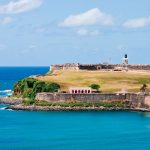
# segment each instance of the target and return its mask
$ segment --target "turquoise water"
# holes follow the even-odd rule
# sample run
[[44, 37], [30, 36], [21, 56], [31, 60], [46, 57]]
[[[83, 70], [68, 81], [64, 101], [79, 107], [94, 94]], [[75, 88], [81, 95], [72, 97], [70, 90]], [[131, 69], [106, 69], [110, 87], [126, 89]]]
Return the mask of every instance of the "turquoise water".
[[128, 112], [32, 112], [18, 111], [4, 110], [0, 110], [0, 150], [57, 150], [127, 150], [150, 150], [150, 114], [146, 113]]
[[[146, 113], [128, 112], [35, 112], [19, 111], [5, 110], [6, 105], [0, 105], [0, 150], [150, 150], [150, 114]], [[10, 94], [13, 89], [13, 84], [19, 80], [26, 77], [32, 75], [48, 73], [49, 67], [0, 67], [0, 96], [6, 96]]]

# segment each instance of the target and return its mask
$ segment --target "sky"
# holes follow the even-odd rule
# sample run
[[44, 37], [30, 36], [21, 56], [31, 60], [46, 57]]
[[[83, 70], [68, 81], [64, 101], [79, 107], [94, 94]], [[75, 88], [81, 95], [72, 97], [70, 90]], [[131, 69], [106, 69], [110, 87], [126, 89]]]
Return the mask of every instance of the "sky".
[[150, 0], [75, 0], [0, 0], [0, 66], [48, 66], [52, 64], [69, 63], [102, 63], [106, 62], [111, 63], [122, 63], [123, 54], [128, 54], [130, 64], [150, 64]]

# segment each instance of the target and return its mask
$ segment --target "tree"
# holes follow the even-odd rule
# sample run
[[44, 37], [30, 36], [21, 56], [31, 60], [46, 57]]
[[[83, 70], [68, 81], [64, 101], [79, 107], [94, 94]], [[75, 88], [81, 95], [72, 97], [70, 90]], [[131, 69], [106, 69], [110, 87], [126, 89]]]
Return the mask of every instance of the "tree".
[[100, 85], [96, 84], [92, 84], [88, 87], [90, 87], [95, 90], [98, 91], [99, 91], [100, 87]]
[[147, 84], [143, 84], [141, 88], [140, 89], [141, 92], [146, 92], [148, 87]]
[[38, 80], [33, 78], [27, 78], [25, 79], [24, 79], [20, 81], [17, 82], [14, 87], [14, 95], [20, 97], [28, 98], [33, 99], [35, 99], [37, 93], [44, 92], [58, 92], [59, 88], [60, 90], [60, 85], [56, 83], [46, 83], [43, 81]]
[[59, 88], [60, 90], [60, 85], [56, 83], [48, 83], [50, 84], [46, 84], [43, 88], [43, 92], [58, 92]]

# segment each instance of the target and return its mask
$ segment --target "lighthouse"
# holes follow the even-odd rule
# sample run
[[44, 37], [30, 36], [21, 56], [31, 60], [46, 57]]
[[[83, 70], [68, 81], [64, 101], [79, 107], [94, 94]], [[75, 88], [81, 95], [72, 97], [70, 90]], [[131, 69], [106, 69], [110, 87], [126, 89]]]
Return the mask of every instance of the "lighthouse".
[[123, 65], [125, 70], [128, 71], [128, 58], [127, 54], [125, 54], [123, 60]]
[[128, 65], [128, 57], [126, 53], [123, 59], [123, 63], [124, 65]]

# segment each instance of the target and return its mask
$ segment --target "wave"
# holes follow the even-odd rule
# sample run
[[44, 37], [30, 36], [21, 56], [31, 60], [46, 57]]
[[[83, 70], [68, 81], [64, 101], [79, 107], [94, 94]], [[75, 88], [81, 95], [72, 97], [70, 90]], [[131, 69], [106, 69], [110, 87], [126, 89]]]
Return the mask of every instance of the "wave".
[[10, 96], [14, 93], [13, 92], [12, 90], [4, 90], [0, 91], [0, 97], [3, 96]]
[[9, 109], [5, 109], [9, 111], [13, 111], [15, 110]]
[[14, 91], [10, 90], [4, 90], [0, 91], [0, 93], [12, 93]]
[[1, 108], [0, 109], [0, 110], [4, 110], [8, 107], [3, 107]]
[[7, 96], [11, 96], [13, 94], [11, 93], [7, 93]]
[[5, 110], [9, 111], [13, 111], [14, 110], [7, 108], [9, 107], [2, 107], [1, 109], [0, 107], [0, 111]]

